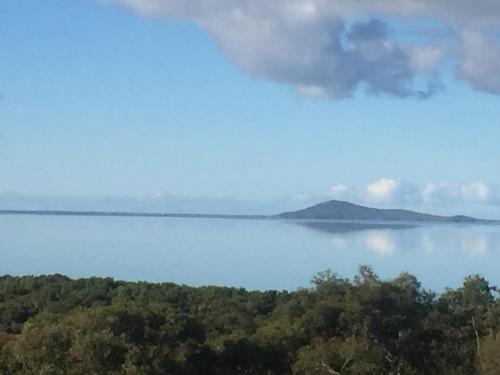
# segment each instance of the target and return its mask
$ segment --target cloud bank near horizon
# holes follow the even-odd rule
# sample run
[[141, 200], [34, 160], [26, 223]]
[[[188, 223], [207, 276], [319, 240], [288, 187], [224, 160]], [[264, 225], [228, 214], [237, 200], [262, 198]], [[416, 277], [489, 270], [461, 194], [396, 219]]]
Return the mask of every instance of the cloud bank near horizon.
[[462, 184], [445, 182], [438, 183], [414, 184], [395, 179], [387, 178], [382, 178], [361, 187], [338, 184], [333, 186], [328, 193], [328, 197], [332, 199], [345, 200], [367, 204], [382, 206], [406, 207], [410, 206], [431, 206], [474, 205], [483, 205], [496, 206], [500, 205], [500, 186], [495, 184], [490, 184], [480, 181]]
[[391, 178], [382, 178], [364, 185], [352, 186], [344, 184], [335, 184], [324, 194], [295, 194], [267, 200], [247, 200], [235, 198], [195, 197], [182, 197], [166, 193], [133, 197], [118, 196], [110, 197], [40, 196], [0, 192], [0, 209], [41, 210], [79, 210], [149, 212], [227, 214], [269, 214], [300, 209], [332, 199], [349, 201], [353, 203], [382, 208], [398, 208], [415, 209], [431, 213], [452, 214], [490, 215], [496, 217], [500, 208], [500, 185], [487, 183], [480, 181], [465, 183], [452, 183], [448, 182], [417, 184]]
[[500, 45], [498, 35], [500, 24], [500, 2], [493, 0], [272, 0], [264, 1], [242, 0], [100, 0], [106, 3], [124, 6], [141, 15], [191, 22], [211, 34], [226, 57], [252, 76], [290, 85], [303, 95], [322, 98], [337, 99], [350, 97], [360, 89], [371, 95], [387, 94], [399, 97], [428, 98], [442, 87], [440, 77], [444, 65], [454, 66], [456, 79], [467, 82], [476, 89], [500, 95]]

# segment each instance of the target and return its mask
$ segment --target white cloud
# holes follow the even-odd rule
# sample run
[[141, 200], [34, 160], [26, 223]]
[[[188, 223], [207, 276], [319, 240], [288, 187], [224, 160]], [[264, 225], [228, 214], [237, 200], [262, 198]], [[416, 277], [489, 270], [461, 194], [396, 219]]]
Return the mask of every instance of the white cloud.
[[426, 183], [421, 189], [421, 195], [422, 203], [444, 205], [457, 202], [461, 200], [460, 186], [454, 186], [447, 183]]
[[488, 202], [490, 199], [491, 188], [488, 184], [481, 182], [475, 182], [470, 184], [461, 186], [462, 197], [467, 200], [482, 203]]
[[[390, 94], [402, 97], [426, 98], [434, 93], [440, 86], [436, 77], [445, 58], [454, 60], [458, 79], [469, 82], [474, 88], [500, 94], [500, 50], [496, 30], [500, 25], [500, 2], [496, 0], [311, 0], [270, 0], [264, 1], [232, 0], [101, 0], [108, 3], [126, 6], [139, 14], [192, 22], [210, 33], [226, 56], [251, 75], [290, 85], [302, 94], [323, 98], [346, 98], [361, 88], [372, 94]], [[416, 27], [415, 38], [406, 39], [399, 36], [398, 30], [390, 30], [394, 19]], [[437, 25], [447, 31], [446, 36], [438, 41], [430, 36]], [[434, 21], [434, 25], [422, 29], [422, 19]]]
[[401, 185], [399, 181], [392, 179], [383, 178], [379, 180], [369, 184], [366, 188], [367, 197], [368, 201], [371, 201], [377, 203], [389, 203], [393, 201], [397, 194], [399, 190]]
[[349, 194], [349, 189], [346, 185], [340, 184], [336, 185], [331, 188], [329, 193], [329, 197], [340, 200], [342, 199], [346, 199], [348, 192]]
[[401, 181], [401, 180], [389, 178], [382, 178], [363, 187], [349, 187], [343, 184], [334, 185], [329, 191], [328, 196], [333, 199], [343, 199], [365, 204], [372, 204], [386, 206], [430, 205], [439, 206], [445, 206], [463, 204], [500, 205], [500, 186], [479, 181], [464, 184], [442, 182], [438, 183], [432, 182], [420, 185]]
[[423, 203], [427, 203], [450, 204], [462, 202], [477, 204], [493, 204], [500, 203], [500, 191], [499, 186], [479, 181], [461, 184], [441, 183], [438, 184], [430, 183], [423, 186], [421, 195]]

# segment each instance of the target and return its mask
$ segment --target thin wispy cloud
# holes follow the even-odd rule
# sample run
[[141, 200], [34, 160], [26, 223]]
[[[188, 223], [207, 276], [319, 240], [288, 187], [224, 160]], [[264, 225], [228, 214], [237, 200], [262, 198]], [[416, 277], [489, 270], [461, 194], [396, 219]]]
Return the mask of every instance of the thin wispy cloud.
[[[288, 0], [251, 1], [246, 0], [101, 0], [107, 3], [123, 5], [144, 16], [152, 16], [191, 22], [210, 33], [226, 56], [245, 71], [254, 76], [290, 85], [302, 94], [315, 97], [337, 99], [352, 96], [358, 89], [374, 95], [388, 94], [400, 97], [428, 98], [442, 87], [440, 76], [444, 64], [451, 61], [455, 67], [455, 77], [479, 90], [500, 94], [500, 46], [496, 32], [500, 24], [500, 2], [493, 0]], [[412, 38], [406, 38], [400, 24], [412, 27]]]

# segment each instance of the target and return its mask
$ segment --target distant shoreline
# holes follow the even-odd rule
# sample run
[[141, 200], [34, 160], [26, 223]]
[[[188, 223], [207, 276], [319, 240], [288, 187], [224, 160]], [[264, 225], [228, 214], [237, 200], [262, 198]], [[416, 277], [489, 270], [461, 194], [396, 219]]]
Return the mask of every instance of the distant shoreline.
[[0, 210], [0, 215], [26, 215], [49, 216], [86, 216], [109, 217], [139, 217], [170, 218], [190, 218], [213, 219], [230, 219], [257, 220], [270, 219], [272, 216], [260, 215], [244, 215], [204, 214], [193, 214], [171, 213], [157, 213], [135, 212], [118, 212], [96, 211], [77, 211], [55, 210]]
[[[376, 209], [359, 206], [346, 202], [330, 201], [302, 210], [282, 213], [277, 215], [257, 215], [223, 214], [179, 213], [110, 211], [88, 211], [66, 210], [0, 210], [0, 215], [22, 215], [45, 216], [84, 216], [107, 217], [132, 217], [206, 219], [255, 220], [273, 220], [306, 222], [310, 221], [319, 222], [360, 223], [395, 223], [402, 224], [406, 223], [419, 224], [485, 224], [500, 225], [500, 220], [479, 219], [466, 216], [440, 216], [424, 214], [405, 210], [398, 210]], [[335, 208], [326, 214], [316, 209], [331, 204], [337, 205], [339, 204], [346, 205], [350, 208], [354, 208], [356, 212], [344, 212]]]

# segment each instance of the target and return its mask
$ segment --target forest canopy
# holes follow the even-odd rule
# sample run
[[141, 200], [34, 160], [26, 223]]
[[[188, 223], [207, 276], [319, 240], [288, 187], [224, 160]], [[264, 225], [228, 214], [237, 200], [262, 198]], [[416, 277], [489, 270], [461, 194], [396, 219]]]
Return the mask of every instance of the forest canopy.
[[313, 278], [311, 288], [294, 291], [248, 291], [243, 289], [209, 286], [196, 288], [168, 283], [124, 282], [106, 278], [71, 279], [62, 275], [17, 277], [7, 276], [0, 277], [0, 373], [5, 374], [271, 374], [451, 374], [500, 374], [500, 302], [496, 288], [479, 276], [468, 276], [460, 288], [437, 294], [423, 288], [414, 276], [404, 273], [391, 280], [382, 280], [368, 267], [362, 266], [354, 280], [342, 278], [330, 271], [321, 272]]

